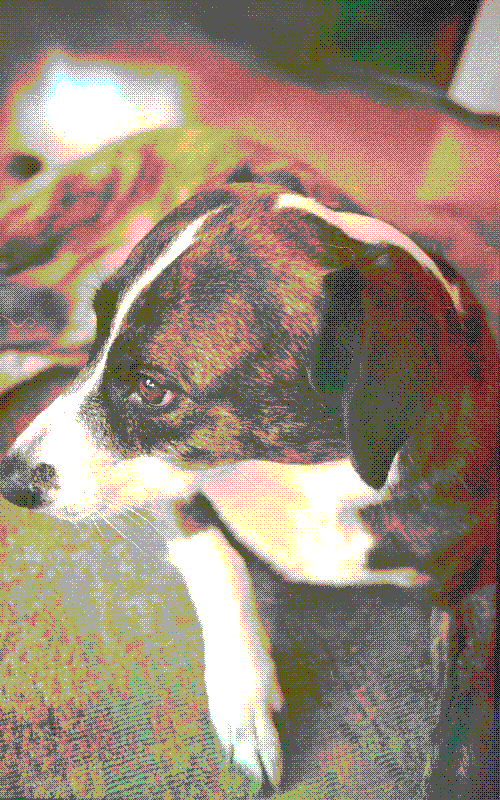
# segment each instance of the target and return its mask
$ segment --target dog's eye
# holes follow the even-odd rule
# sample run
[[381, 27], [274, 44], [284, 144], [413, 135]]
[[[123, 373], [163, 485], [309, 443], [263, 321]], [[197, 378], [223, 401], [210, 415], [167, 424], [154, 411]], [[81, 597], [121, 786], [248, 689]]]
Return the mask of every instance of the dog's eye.
[[137, 376], [133, 391], [130, 396], [132, 399], [141, 404], [159, 407], [169, 406], [179, 399], [181, 393], [172, 387], [167, 387], [148, 375], [141, 374]]

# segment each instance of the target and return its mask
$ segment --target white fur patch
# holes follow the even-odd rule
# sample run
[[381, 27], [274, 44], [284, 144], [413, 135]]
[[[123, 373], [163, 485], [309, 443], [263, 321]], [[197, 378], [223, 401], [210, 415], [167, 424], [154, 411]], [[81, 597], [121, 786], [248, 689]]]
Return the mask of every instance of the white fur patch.
[[251, 580], [242, 557], [231, 547], [221, 532], [214, 527], [187, 539], [180, 538], [168, 543], [169, 560], [182, 572], [202, 627], [205, 649], [205, 677], [211, 718], [219, 738], [236, 763], [250, 773], [259, 785], [262, 781], [262, 765], [275, 786], [279, 781], [282, 762], [279, 738], [272, 719], [272, 712], [281, 709], [283, 699], [269, 651], [269, 642], [260, 622], [253, 594]]
[[291, 193], [281, 194], [272, 209], [276, 211], [290, 208], [310, 213], [341, 229], [346, 235], [369, 244], [392, 244], [403, 249], [419, 262], [424, 269], [429, 271], [436, 277], [450, 297], [457, 312], [462, 315], [464, 311], [458, 286], [447, 281], [433, 260], [414, 242], [408, 237], [392, 226], [380, 220], [356, 213], [334, 211], [325, 206], [314, 199]]
[[385, 486], [378, 492], [363, 481], [347, 459], [311, 465], [285, 464], [261, 461], [244, 461], [206, 477], [201, 488], [237, 538], [289, 580], [336, 585], [391, 583], [404, 586], [417, 585], [425, 579], [412, 569], [370, 570], [365, 567], [366, 556], [374, 544], [373, 538], [357, 513], [360, 508], [382, 502], [389, 497], [389, 487], [398, 480], [397, 455]]
[[24, 434], [13, 444], [12, 452], [23, 450], [36, 462], [52, 464], [56, 469], [60, 488], [48, 492], [52, 502], [49, 511], [55, 516], [63, 519], [85, 517], [97, 511], [108, 513], [121, 510], [128, 505], [140, 505], [157, 496], [187, 496], [196, 491], [200, 480], [199, 474], [177, 467], [174, 461], [147, 456], [124, 460], [113, 458], [108, 449], [97, 441], [85, 424], [80, 421], [77, 414], [81, 399], [76, 395], [67, 395], [56, 400], [47, 410], [50, 414], [38, 421], [38, 425], [27, 438]]

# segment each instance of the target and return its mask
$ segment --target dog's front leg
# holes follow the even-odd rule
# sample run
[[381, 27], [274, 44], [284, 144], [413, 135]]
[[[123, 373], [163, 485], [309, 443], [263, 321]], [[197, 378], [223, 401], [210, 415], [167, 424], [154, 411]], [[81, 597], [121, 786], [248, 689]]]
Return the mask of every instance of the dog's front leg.
[[[192, 524], [187, 524], [189, 536], [169, 541], [168, 550], [170, 561], [179, 569], [185, 580], [202, 628], [205, 650], [205, 675], [210, 715], [217, 734], [235, 763], [248, 773], [260, 786], [263, 780], [262, 766], [272, 783], [277, 786], [280, 780], [282, 761], [279, 738], [273, 722], [272, 712], [281, 709], [283, 699], [276, 675], [275, 665], [269, 653], [269, 641], [259, 621], [250, 578], [244, 560], [230, 545], [221, 531], [211, 524], [192, 530]], [[208, 502], [198, 495], [198, 503]]]

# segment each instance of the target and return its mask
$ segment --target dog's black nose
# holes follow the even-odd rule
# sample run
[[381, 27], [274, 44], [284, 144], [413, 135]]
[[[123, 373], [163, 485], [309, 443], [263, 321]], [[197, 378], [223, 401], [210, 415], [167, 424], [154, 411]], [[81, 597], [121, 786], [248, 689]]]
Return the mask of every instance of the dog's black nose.
[[19, 454], [14, 454], [5, 458], [0, 464], [0, 494], [7, 500], [13, 504], [28, 509], [38, 509], [49, 504], [50, 500], [48, 496], [49, 489], [56, 487], [56, 471], [51, 465], [43, 463], [33, 464], [25, 457]]

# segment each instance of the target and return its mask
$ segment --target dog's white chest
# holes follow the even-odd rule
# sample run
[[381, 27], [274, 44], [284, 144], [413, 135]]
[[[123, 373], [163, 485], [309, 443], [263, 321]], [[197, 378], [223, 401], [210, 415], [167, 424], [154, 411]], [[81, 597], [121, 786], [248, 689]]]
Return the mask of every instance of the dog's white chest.
[[365, 568], [366, 555], [373, 545], [373, 539], [357, 514], [358, 509], [369, 504], [382, 502], [388, 495], [387, 487], [377, 492], [363, 482], [347, 459], [315, 465], [296, 465], [257, 461], [240, 462], [234, 467], [226, 468], [204, 482], [203, 490], [227, 525], [238, 539], [287, 578], [298, 581], [344, 585], [355, 583], [380, 582], [381, 578]]

